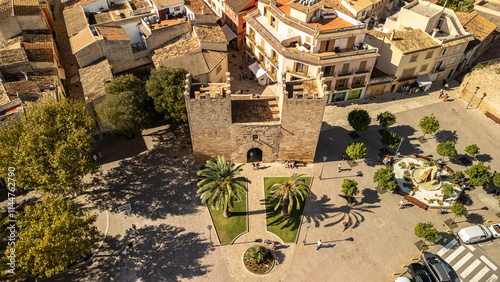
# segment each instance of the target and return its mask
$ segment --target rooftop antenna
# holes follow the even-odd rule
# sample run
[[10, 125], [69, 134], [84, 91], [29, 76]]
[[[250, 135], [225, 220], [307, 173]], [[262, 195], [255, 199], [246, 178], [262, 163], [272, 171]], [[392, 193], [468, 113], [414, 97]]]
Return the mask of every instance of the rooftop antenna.
[[446, 0], [443, 6], [443, 12], [445, 10], [446, 6], [448, 0]]

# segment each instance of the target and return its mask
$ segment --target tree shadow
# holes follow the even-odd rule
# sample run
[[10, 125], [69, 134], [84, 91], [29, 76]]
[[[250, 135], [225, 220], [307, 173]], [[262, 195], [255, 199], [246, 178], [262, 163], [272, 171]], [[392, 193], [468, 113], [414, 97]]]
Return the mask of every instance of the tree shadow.
[[379, 193], [377, 191], [367, 188], [366, 188], [362, 190], [362, 193], [363, 197], [360, 203], [361, 204], [372, 204], [377, 203], [381, 201], [379, 197]]
[[482, 215], [475, 213], [469, 213], [469, 214], [466, 219], [466, 221], [472, 224], [482, 224], [484, 221], [484, 217]]
[[[210, 243], [200, 237], [200, 233], [186, 232], [184, 228], [162, 224], [158, 226], [149, 226], [139, 229], [137, 234], [124, 237], [119, 236], [106, 238], [101, 249], [111, 250], [111, 254], [97, 254], [93, 260], [93, 264], [89, 266], [84, 264], [52, 278], [51, 281], [127, 281], [131, 279], [147, 281], [161, 281], [166, 279], [173, 280], [190, 279], [204, 275], [209, 271], [210, 265], [202, 265], [199, 260], [210, 252]], [[122, 253], [128, 242], [133, 242], [134, 246], [125, 257]]]
[[163, 219], [168, 215], [178, 215], [195, 213], [201, 206], [200, 201], [196, 195], [197, 187], [195, 182], [197, 169], [193, 166], [181, 167], [180, 160], [191, 157], [189, 149], [179, 148], [185, 143], [185, 139], [189, 137], [189, 132], [185, 124], [175, 128], [175, 139], [170, 142], [162, 142], [149, 151], [121, 161], [118, 166], [93, 177], [90, 184], [93, 189], [83, 195], [84, 199], [80, 201], [100, 210], [116, 210], [119, 206], [129, 203], [132, 209], [131, 213], [137, 216], [154, 220]]
[[485, 162], [485, 163], [489, 162], [493, 160], [491, 156], [488, 154], [478, 154], [480, 155], [476, 155], [476, 160], [480, 161], [481, 162]]
[[434, 134], [434, 136], [435, 138], [438, 143], [443, 143], [449, 141], [451, 141], [455, 143], [458, 141], [458, 136], [456, 131], [442, 130], [441, 130]]

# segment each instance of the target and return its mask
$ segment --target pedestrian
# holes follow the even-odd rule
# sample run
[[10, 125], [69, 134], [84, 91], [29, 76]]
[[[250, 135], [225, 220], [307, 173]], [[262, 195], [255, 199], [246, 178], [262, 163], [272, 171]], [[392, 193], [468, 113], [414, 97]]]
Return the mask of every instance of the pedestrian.
[[126, 256], [127, 256], [127, 248], [125, 248], [122, 252], [123, 255]]
[[245, 79], [248, 78], [248, 75], [246, 71], [244, 73], [244, 77]]
[[340, 173], [341, 171], [341, 164], [338, 165], [338, 169], [337, 173]]
[[448, 83], [445, 83], [444, 88], [445, 86], [445, 90], [447, 90], [449, 86]]
[[185, 167], [186, 165], [186, 161], [184, 160], [182, 160], [182, 166], [180, 167]]
[[93, 160], [96, 161], [97, 161], [97, 155], [94, 154], [93, 156]]
[[449, 97], [446, 93], [443, 98], [443, 101], [447, 101]]
[[132, 228], [134, 232], [137, 232], [136, 225], [134, 224], [132, 224]]
[[342, 161], [345, 161], [345, 159], [347, 156], [346, 152], [345, 151], [342, 155]]
[[439, 95], [440, 100], [444, 95], [444, 91], [441, 91]]
[[130, 227], [128, 231], [132, 236], [134, 234], [134, 230], [131, 228]]
[[129, 242], [128, 244], [128, 248], [131, 250], [132, 250], [134, 245], [133, 246], [133, 242]]
[[253, 170], [256, 170], [256, 166], [254, 162], [253, 164], [252, 162]]
[[322, 242], [320, 239], [317, 243], [317, 249], [315, 250], [319, 250], [322, 244]]
[[399, 206], [400, 210], [403, 206], [404, 204], [404, 199], [405, 198], [401, 199]]
[[98, 155], [99, 159], [102, 159], [102, 155], [100, 151], [99, 150]]
[[260, 164], [258, 163], [256, 163], [256, 170], [260, 169]]

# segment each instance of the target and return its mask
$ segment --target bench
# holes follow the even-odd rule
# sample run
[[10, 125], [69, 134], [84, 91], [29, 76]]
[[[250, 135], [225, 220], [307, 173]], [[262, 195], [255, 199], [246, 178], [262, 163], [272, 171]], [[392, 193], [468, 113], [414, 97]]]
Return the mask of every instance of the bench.
[[423, 209], [426, 210], [428, 209], [428, 205], [408, 195], [405, 195], [403, 199], [413, 204], [418, 207]]
[[485, 114], [487, 117], [491, 119], [498, 124], [500, 124], [500, 118], [499, 118], [495, 116], [489, 112], [487, 111]]
[[[301, 166], [305, 166], [304, 167], [308, 164], [305, 162], [299, 161], [295, 161], [295, 167]], [[284, 163], [285, 165], [285, 162]]]
[[432, 161], [432, 158], [431, 158], [421, 155], [414, 153], [413, 154], [415, 157], [424, 159], [428, 161]]
[[451, 174], [453, 175], [454, 173], [454, 171], [449, 167], [445, 165], [446, 166], [444, 166], [447, 171]]

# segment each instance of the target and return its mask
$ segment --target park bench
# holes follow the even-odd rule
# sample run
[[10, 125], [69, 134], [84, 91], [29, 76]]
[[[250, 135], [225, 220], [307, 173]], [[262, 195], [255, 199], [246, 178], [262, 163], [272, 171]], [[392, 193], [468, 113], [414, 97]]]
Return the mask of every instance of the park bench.
[[408, 195], [405, 195], [403, 199], [413, 204], [418, 207], [423, 209], [426, 210], [428, 209], [428, 205]]
[[498, 124], [500, 124], [500, 118], [499, 118], [487, 111], [485, 114], [486, 116], [494, 121]]
[[415, 157], [424, 159], [428, 161], [432, 161], [432, 158], [431, 158], [421, 155], [414, 153], [413, 154]]
[[454, 173], [454, 171], [449, 167], [445, 165], [444, 167], [449, 173], [453, 175]]

